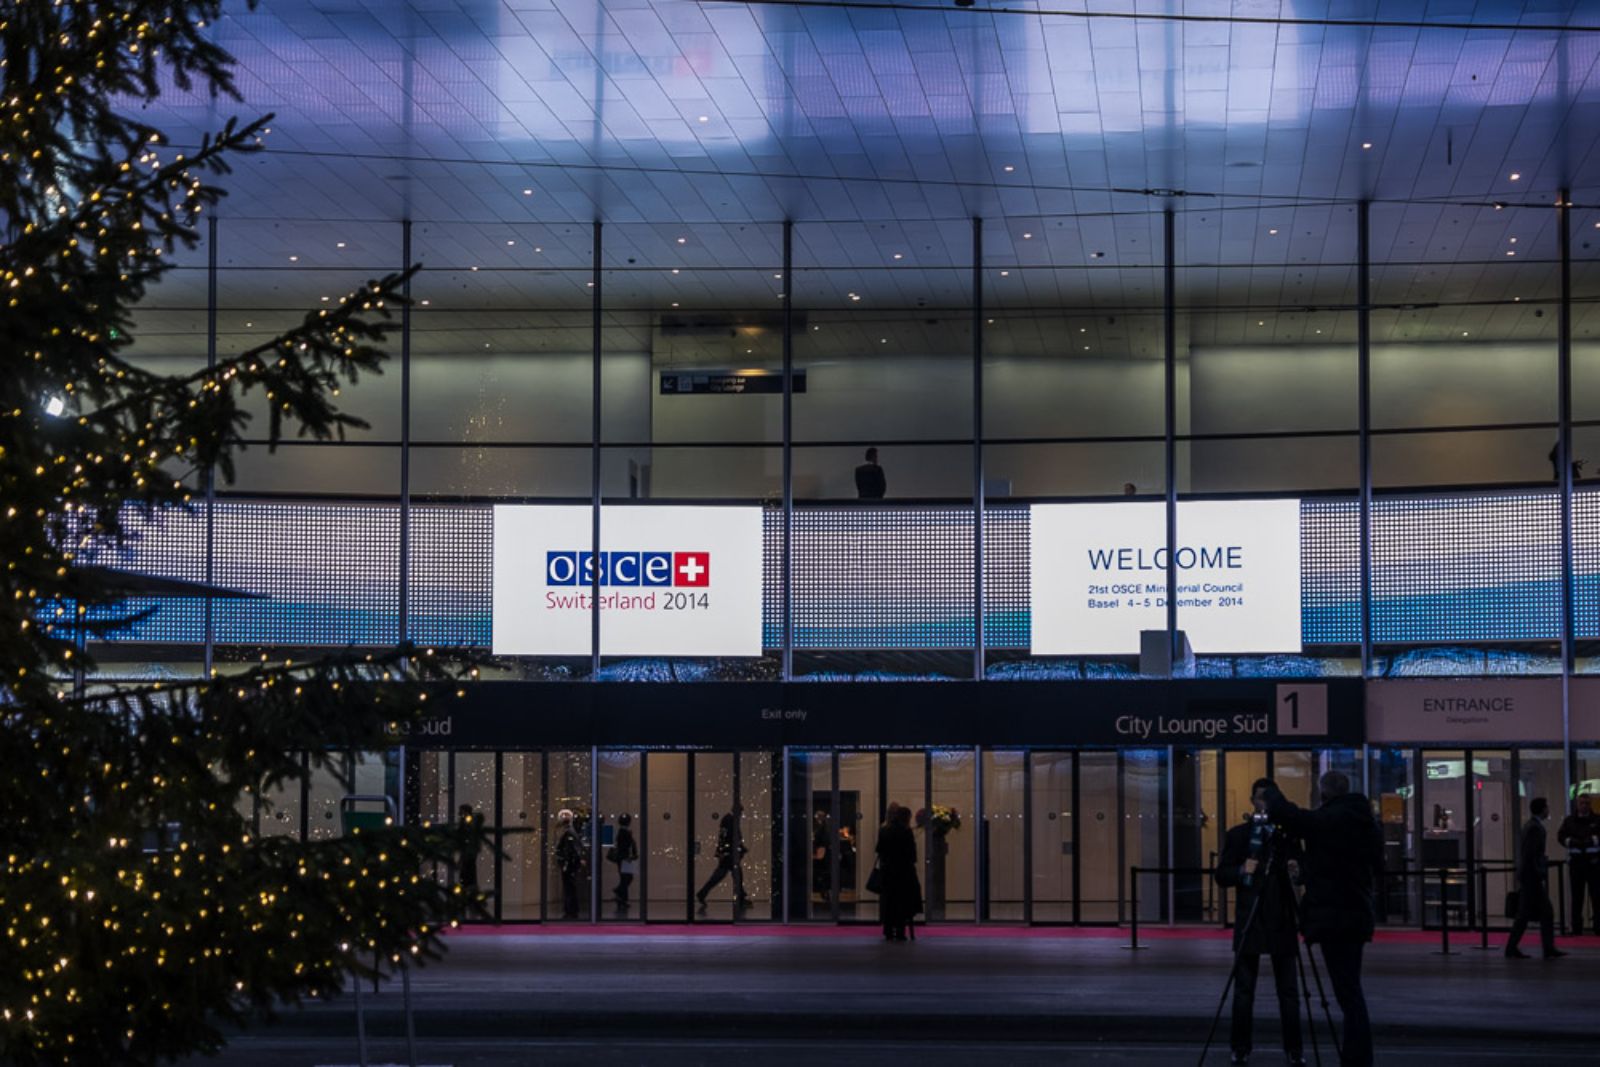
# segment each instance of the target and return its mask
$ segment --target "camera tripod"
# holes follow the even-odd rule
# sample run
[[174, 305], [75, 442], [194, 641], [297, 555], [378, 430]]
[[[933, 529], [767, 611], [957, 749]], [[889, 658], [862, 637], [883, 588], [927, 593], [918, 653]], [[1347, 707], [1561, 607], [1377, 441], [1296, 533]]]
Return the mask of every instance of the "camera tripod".
[[[1320, 1067], [1321, 1059], [1311, 998], [1311, 989], [1306, 981], [1307, 963], [1315, 983], [1336, 1056], [1342, 1056], [1338, 1035], [1320, 973], [1310, 946], [1302, 954], [1300, 935], [1302, 928], [1299, 903], [1292, 884], [1282, 886], [1283, 899], [1287, 902], [1294, 931], [1295, 959], [1300, 985], [1304, 997], [1307, 1026], [1314, 1062]], [[1203, 1067], [1212, 1045], [1219, 1022], [1237, 978], [1241, 956], [1240, 946], [1246, 943], [1260, 911], [1261, 900], [1270, 889], [1274, 863], [1278, 863], [1278, 847], [1284, 836], [1280, 829], [1269, 838], [1257, 870], [1260, 880], [1246, 918], [1235, 939], [1234, 960], [1197, 1063]], [[1281, 875], [1287, 879], [1288, 873], [1286, 869]]]

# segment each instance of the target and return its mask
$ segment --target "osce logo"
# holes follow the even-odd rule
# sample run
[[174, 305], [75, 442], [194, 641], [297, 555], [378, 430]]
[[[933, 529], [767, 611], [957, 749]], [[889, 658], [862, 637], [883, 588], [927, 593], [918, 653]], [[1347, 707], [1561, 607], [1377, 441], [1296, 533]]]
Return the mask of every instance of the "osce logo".
[[[710, 586], [710, 552], [602, 551], [599, 555], [599, 585], [614, 587], [668, 587], [705, 588]], [[589, 551], [551, 551], [546, 554], [546, 586], [591, 586], [595, 579], [595, 554]]]

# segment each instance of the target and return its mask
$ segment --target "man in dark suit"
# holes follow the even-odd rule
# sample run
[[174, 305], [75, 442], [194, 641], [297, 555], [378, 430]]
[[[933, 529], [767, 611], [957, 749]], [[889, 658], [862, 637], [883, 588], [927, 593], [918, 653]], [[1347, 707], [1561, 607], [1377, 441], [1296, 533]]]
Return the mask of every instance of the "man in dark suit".
[[1305, 1064], [1298, 1006], [1296, 927], [1290, 864], [1298, 864], [1300, 857], [1296, 843], [1265, 817], [1267, 789], [1277, 790], [1274, 781], [1264, 778], [1253, 783], [1251, 801], [1257, 816], [1229, 829], [1213, 876], [1220, 886], [1237, 889], [1233, 943], [1236, 956], [1230, 1044], [1233, 1064], [1247, 1064], [1252, 1048], [1254, 1002], [1262, 954], [1270, 955], [1285, 1052], [1291, 1065]]
[[1586, 895], [1593, 908], [1593, 931], [1600, 935], [1600, 817], [1595, 816], [1590, 795], [1581, 795], [1574, 799], [1572, 813], [1565, 817], [1557, 832], [1558, 842], [1567, 849], [1572, 891], [1572, 933], [1578, 935], [1583, 932]]
[[1516, 865], [1519, 897], [1517, 913], [1505, 950], [1507, 958], [1527, 958], [1518, 945], [1529, 923], [1535, 919], [1539, 922], [1543, 954], [1546, 959], [1558, 958], [1567, 954], [1555, 948], [1553, 914], [1548, 892], [1547, 830], [1544, 824], [1549, 812], [1548, 800], [1540, 796], [1532, 800], [1530, 806], [1531, 817], [1523, 827]]
[[874, 447], [869, 447], [864, 454], [865, 462], [855, 468], [855, 479], [859, 499], [884, 499], [886, 492], [886, 477], [883, 469], [878, 462], [878, 450]]
[[1320, 777], [1321, 806], [1314, 810], [1300, 809], [1274, 788], [1265, 789], [1267, 816], [1303, 842], [1301, 922], [1306, 943], [1320, 947], [1344, 1021], [1341, 1063], [1346, 1067], [1369, 1067], [1373, 1062], [1373, 1041], [1360, 975], [1363, 951], [1374, 931], [1373, 883], [1383, 864], [1383, 838], [1366, 796], [1352, 792], [1348, 776], [1331, 770]]

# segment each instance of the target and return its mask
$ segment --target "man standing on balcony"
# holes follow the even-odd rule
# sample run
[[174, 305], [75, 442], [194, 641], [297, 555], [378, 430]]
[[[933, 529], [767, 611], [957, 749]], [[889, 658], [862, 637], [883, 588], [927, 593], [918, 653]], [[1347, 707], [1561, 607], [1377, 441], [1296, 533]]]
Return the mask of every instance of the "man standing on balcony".
[[859, 499], [884, 499], [886, 492], [886, 477], [883, 469], [878, 462], [878, 451], [876, 447], [869, 447], [864, 454], [865, 462], [855, 468], [855, 480]]

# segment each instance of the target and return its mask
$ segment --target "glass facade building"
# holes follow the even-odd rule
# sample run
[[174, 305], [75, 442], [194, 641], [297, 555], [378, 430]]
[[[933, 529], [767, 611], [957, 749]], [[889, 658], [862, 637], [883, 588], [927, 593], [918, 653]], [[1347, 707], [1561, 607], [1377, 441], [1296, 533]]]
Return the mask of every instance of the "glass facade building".
[[[502, 921], [693, 920], [725, 813], [742, 812], [744, 911], [723, 880], [701, 918], [801, 921], [870, 918], [870, 837], [890, 801], [918, 809], [931, 920], [1079, 922], [1214, 918], [1219, 904], [1199, 876], [1263, 773], [1307, 801], [1320, 770], [1349, 770], [1381, 806], [1395, 868], [1508, 859], [1529, 798], [1600, 791], [1600, 501], [1600, 207], [1593, 202], [1591, 60], [1571, 33], [1505, 29], [1261, 28], [989, 16], [952, 11], [810, 12], [643, 3], [650, 45], [598, 3], [594, 36], [559, 11], [513, 26], [494, 4], [456, 28], [411, 23], [407, 35], [327, 21], [368, 53], [345, 76], [367, 94], [353, 103], [323, 62], [280, 126], [292, 144], [265, 165], [298, 199], [253, 174], [139, 312], [131, 351], [148, 367], [184, 371], [263, 339], [368, 278], [420, 264], [391, 336], [389, 367], [339, 397], [366, 424], [339, 441], [257, 442], [193, 512], [165, 516], [108, 560], [122, 567], [219, 585], [255, 596], [167, 600], [121, 639], [96, 648], [97, 680], [177, 677], [346, 646], [495, 647], [495, 507], [552, 504], [583, 510], [594, 538], [672, 507], [760, 509], [759, 655], [617, 655], [597, 644], [598, 613], [571, 615], [581, 652], [503, 656], [457, 713], [385, 757], [352, 755], [353, 767], [417, 818], [442, 818], [471, 802], [507, 831], [491, 882]], [[1048, 504], [1150, 509], [1169, 559], [1204, 504], [1264, 501], [1297, 510], [1298, 637], [1290, 651], [1185, 649], [1200, 608], [1179, 598], [1136, 644], [1093, 654], [1039, 652], [1036, 524]], [[220, 31], [270, 97], [288, 84], [268, 59], [321, 31], [254, 13]], [[1488, 883], [1438, 895], [1402, 881], [1389, 909], [1396, 922], [1468, 921], [1503, 895]], [[316, 783], [263, 807], [263, 829], [313, 835], [333, 826], [337, 789]], [[1520, 702], [1525, 711], [1475, 725], [1404, 718], [1413, 697]], [[1279, 715], [1288, 698], [1326, 701], [1322, 728], [1216, 732], [1206, 722]], [[624, 812], [638, 829], [635, 905], [616, 909], [608, 852]], [[371, 124], [372, 150], [321, 142], [344, 113]], [[888, 491], [862, 500], [854, 470], [877, 448]], [[569, 830], [590, 860], [573, 886], [556, 855]], [[445, 130], [484, 150], [454, 154]]]

